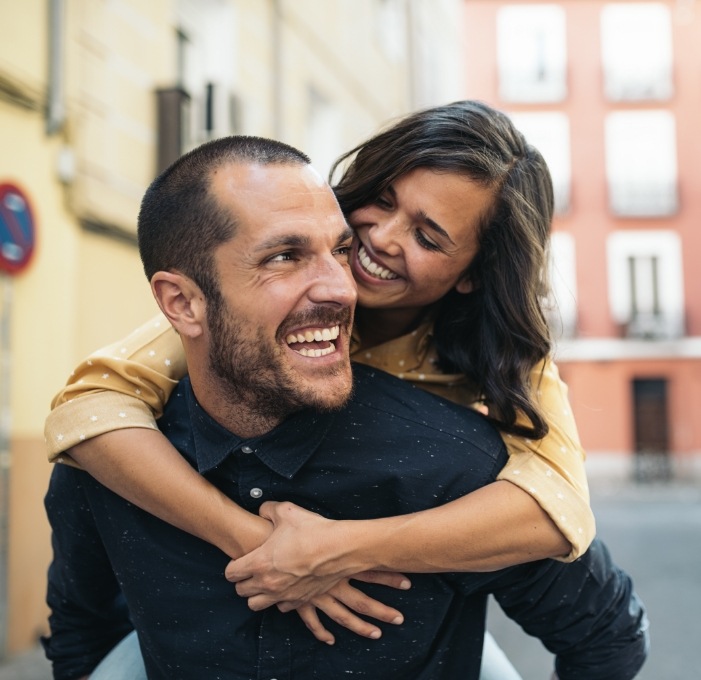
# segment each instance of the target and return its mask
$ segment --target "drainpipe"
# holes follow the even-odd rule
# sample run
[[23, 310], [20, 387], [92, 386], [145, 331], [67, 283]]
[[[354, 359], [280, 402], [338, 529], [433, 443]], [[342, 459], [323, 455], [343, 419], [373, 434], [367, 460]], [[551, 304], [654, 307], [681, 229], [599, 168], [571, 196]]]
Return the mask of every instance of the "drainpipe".
[[283, 107], [282, 103], [283, 99], [282, 94], [283, 83], [282, 66], [282, 57], [283, 53], [282, 44], [282, 19], [281, 0], [272, 0], [272, 22], [271, 26], [272, 42], [272, 92], [273, 114], [273, 135], [275, 139], [282, 140], [283, 136]]
[[49, 54], [48, 71], [47, 115], [46, 128], [49, 135], [59, 132], [63, 127], [65, 120], [64, 82], [64, 0], [49, 0], [49, 43], [48, 50]]

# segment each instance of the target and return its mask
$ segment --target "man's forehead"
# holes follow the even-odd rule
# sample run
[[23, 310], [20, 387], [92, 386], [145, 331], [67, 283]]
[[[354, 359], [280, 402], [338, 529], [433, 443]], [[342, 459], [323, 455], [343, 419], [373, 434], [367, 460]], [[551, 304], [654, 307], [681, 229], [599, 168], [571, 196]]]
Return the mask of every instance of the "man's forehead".
[[211, 178], [212, 188], [220, 200], [256, 200], [257, 196], [268, 204], [273, 201], [283, 204], [304, 194], [330, 195], [334, 194], [328, 184], [311, 165], [290, 162], [267, 164], [255, 162], [233, 161], [212, 169]]
[[212, 172], [212, 191], [219, 205], [230, 213], [236, 224], [234, 239], [247, 242], [247, 249], [251, 254], [283, 246], [294, 248], [310, 248], [315, 245], [334, 246], [350, 238], [351, 232], [328, 183], [310, 165], [289, 163], [269, 165], [237, 162], [225, 165]]

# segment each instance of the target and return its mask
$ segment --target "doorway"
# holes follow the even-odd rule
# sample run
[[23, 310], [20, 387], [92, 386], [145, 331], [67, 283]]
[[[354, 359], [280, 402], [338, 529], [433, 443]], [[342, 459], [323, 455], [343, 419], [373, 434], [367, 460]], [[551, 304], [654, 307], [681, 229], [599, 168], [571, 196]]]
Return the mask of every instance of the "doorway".
[[668, 381], [663, 378], [646, 378], [632, 380], [634, 420], [634, 445], [635, 457], [634, 474], [637, 481], [658, 481], [671, 479], [671, 468], [669, 454], [668, 388]]

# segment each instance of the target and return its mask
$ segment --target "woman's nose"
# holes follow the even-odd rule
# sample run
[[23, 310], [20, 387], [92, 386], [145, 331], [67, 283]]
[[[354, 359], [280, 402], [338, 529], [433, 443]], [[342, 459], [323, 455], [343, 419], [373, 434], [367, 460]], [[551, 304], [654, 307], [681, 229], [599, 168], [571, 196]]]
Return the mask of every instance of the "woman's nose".
[[374, 225], [370, 228], [369, 233], [372, 248], [377, 252], [381, 251], [390, 255], [395, 255], [399, 252], [401, 235], [405, 231], [402, 227], [401, 220], [398, 216], [388, 216], [384, 218], [377, 220]]

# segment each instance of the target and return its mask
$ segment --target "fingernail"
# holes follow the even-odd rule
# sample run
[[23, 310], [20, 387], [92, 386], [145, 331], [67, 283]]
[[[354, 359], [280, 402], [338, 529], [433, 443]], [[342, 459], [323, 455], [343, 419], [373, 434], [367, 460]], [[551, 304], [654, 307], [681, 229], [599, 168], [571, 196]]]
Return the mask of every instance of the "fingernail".
[[374, 630], [370, 635], [369, 637], [372, 639], [379, 639], [381, 636], [381, 631], [379, 630]]
[[400, 584], [400, 589], [407, 590], [411, 587], [411, 583], [410, 581], [405, 579]]
[[330, 646], [334, 645], [335, 641], [336, 640], [328, 640], [327, 639], [326, 644]]
[[397, 625], [398, 625], [402, 624], [404, 621], [403, 616], [398, 616], [394, 619], [393, 619], [391, 623]]

